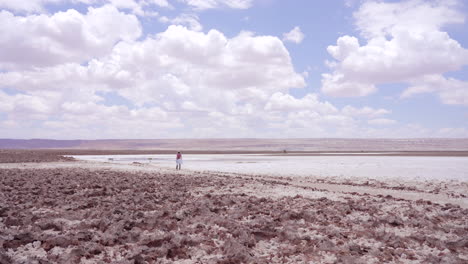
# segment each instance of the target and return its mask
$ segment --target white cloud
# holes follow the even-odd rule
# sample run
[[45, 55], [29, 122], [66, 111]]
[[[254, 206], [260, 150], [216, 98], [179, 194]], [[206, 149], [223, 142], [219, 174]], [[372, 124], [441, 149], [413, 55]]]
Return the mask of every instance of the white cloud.
[[[305, 84], [303, 77], [293, 69], [290, 57], [281, 40], [270, 36], [257, 36], [245, 31], [232, 38], [228, 38], [218, 31], [212, 30], [207, 33], [193, 31], [181, 26], [170, 26], [166, 31], [141, 41], [120, 41], [108, 56], [91, 60], [86, 66], [75, 63], [60, 64], [48, 67], [0, 73], [0, 82], [21, 92], [21, 95], [5, 95], [0, 100], [8, 103], [5, 107], [9, 120], [15, 120], [20, 112], [32, 120], [44, 120], [44, 129], [55, 127], [67, 131], [73, 128], [78, 130], [66, 135], [87, 135], [91, 133], [84, 130], [95, 126], [99, 123], [122, 131], [125, 123], [131, 125], [135, 122], [132, 118], [140, 121], [137, 125], [141, 126], [146, 122], [154, 122], [140, 116], [149, 111], [148, 106], [159, 109], [157, 113], [150, 116], [164, 116], [156, 119], [155, 124], [182, 131], [181, 126], [185, 127], [185, 133], [211, 133], [216, 130], [219, 135], [241, 136], [236, 132], [241, 127], [245, 136], [252, 135], [258, 128], [267, 123], [265, 106], [273, 94], [278, 93], [285, 95], [290, 88], [302, 88]], [[335, 111], [331, 104], [319, 102], [315, 95], [309, 95], [300, 100], [285, 96], [288, 105], [298, 102], [302, 107], [320, 112]], [[130, 110], [129, 106], [104, 106], [104, 96], [96, 93], [112, 91], [129, 100], [135, 110]], [[24, 98], [37, 100], [32, 109], [22, 109]], [[40, 102], [46, 102], [48, 109], [42, 109]], [[170, 127], [171, 120], [175, 120], [176, 126]], [[140, 115], [136, 115], [133, 111], [139, 111]], [[147, 134], [146, 137], [158, 137]]]
[[142, 6], [142, 2], [138, 2], [134, 0], [109, 0], [109, 3], [113, 6], [119, 9], [125, 9], [132, 10], [132, 13], [138, 15], [143, 16], [145, 13]]
[[65, 4], [75, 4], [80, 3], [97, 6], [102, 5], [112, 5], [119, 9], [127, 10], [131, 10], [132, 13], [139, 16], [156, 16], [158, 13], [153, 10], [156, 8], [168, 8], [172, 9], [175, 7], [170, 3], [176, 1], [181, 2], [196, 10], [216, 9], [221, 8], [243, 9], [247, 9], [251, 7], [254, 0], [170, 0], [172, 1], [166, 0], [0, 0], [0, 7], [10, 11], [30, 14], [33, 13], [47, 13], [46, 6], [48, 5]]
[[141, 107], [137, 109], [130, 109], [129, 107], [116, 105], [108, 106], [101, 104], [94, 97], [86, 98], [86, 92], [72, 89], [61, 91], [36, 91], [13, 95], [8, 95], [0, 91], [0, 110], [8, 115], [8, 119], [2, 123], [11, 127], [10, 131], [0, 131], [2, 136], [19, 137], [39, 137], [72, 138], [118, 137], [156, 137], [160, 135], [164, 137], [170, 136], [162, 131], [184, 127], [179, 116], [170, 114], [158, 107]]
[[437, 1], [412, 0], [390, 3], [378, 1], [369, 1], [364, 3], [354, 15], [357, 28], [366, 39], [371, 39], [386, 36], [390, 37], [399, 32], [408, 32], [416, 33], [429, 32], [433, 33], [438, 31], [444, 26], [448, 24], [459, 23], [464, 23], [464, 14], [457, 10], [459, 1], [447, 0], [449, 1]]
[[265, 106], [265, 110], [276, 111], [282, 111], [286, 112], [302, 110], [310, 110], [318, 113], [325, 114], [331, 114], [339, 112], [333, 105], [328, 102], [320, 102], [317, 95], [313, 94], [308, 94], [300, 99], [295, 98], [289, 94], [285, 94], [278, 92], [273, 94]]
[[0, 127], [6, 128], [11, 130], [17, 128], [19, 125], [19, 123], [15, 121], [11, 120], [7, 120], [7, 121], [0, 122]]
[[373, 84], [364, 82], [357, 80], [348, 80], [344, 74], [337, 72], [332, 73], [334, 74], [322, 74], [322, 78], [321, 82], [322, 86], [321, 90], [326, 94], [332, 96], [355, 97], [368, 95], [377, 91], [376, 86]]
[[64, 0], [0, 0], [0, 8], [2, 8], [18, 12], [24, 12], [28, 13], [37, 12], [45, 12], [44, 5], [49, 4], [54, 4], [62, 2]]
[[445, 138], [464, 138], [468, 137], [468, 129], [459, 127], [457, 128], [445, 127], [447, 128], [442, 128], [435, 132], [438, 137]]
[[302, 42], [305, 37], [299, 26], [295, 26], [290, 32], [286, 33], [283, 34], [283, 40], [286, 41], [292, 42], [298, 44]]
[[81, 14], [74, 10], [69, 10], [65, 12], [58, 12], [51, 16], [45, 15], [16, 16], [7, 11], [0, 11], [0, 44], [2, 48], [0, 55], [0, 68], [7, 69], [29, 68], [54, 65], [69, 62], [85, 62], [90, 59], [108, 54], [117, 41], [123, 40], [131, 41], [141, 36], [141, 27], [136, 17], [122, 13], [112, 6], [104, 6], [100, 8], [89, 8], [86, 15]]
[[[160, 17], [161, 21], [173, 24], [166, 31], [141, 38], [141, 27], [137, 16], [153, 15], [156, 7], [172, 8], [170, 0], [70, 0], [102, 7], [92, 8], [85, 14], [70, 10], [49, 15], [19, 15], [5, 11], [0, 11], [0, 45], [8, 51], [0, 54], [0, 98], [0, 126], [0, 137], [107, 138], [220, 137], [332, 137], [407, 136], [435, 135], [434, 131], [420, 127], [390, 126], [400, 122], [386, 117], [392, 112], [381, 108], [346, 106], [340, 109], [311, 92], [299, 98], [290, 95], [290, 89], [306, 87], [305, 75], [295, 71], [288, 51], [279, 37], [256, 35], [251, 32], [242, 32], [231, 38], [216, 30], [204, 32], [196, 14], [182, 14], [174, 18]], [[386, 42], [396, 38], [398, 31], [386, 29], [380, 30], [372, 29], [365, 33], [371, 41], [362, 46], [356, 37], [344, 37], [328, 50], [335, 60], [329, 64], [335, 72], [324, 75], [323, 81], [335, 95], [363, 95], [376, 90], [375, 84], [386, 80], [386, 76], [375, 74], [366, 75], [350, 57], [359, 58], [361, 62], [369, 64], [373, 59], [366, 57], [380, 46], [373, 34], [386, 34]], [[430, 82], [426, 73], [435, 71], [423, 70], [424, 78], [411, 76], [409, 81], [414, 89], [409, 88], [405, 96], [411, 96], [421, 91], [438, 92], [444, 102], [463, 103], [462, 96], [449, 96], [449, 91], [459, 90], [463, 93], [463, 82], [447, 78]], [[218, 0], [177, 0], [190, 6], [191, 12], [213, 8], [249, 8], [254, 1]], [[43, 13], [45, 5], [56, 0], [16, 1], [18, 6], [5, 9], [29, 13]], [[458, 58], [450, 56], [450, 63], [437, 62], [437, 69], [454, 69], [464, 64]], [[441, 49], [447, 54], [460, 50], [447, 35]], [[300, 28], [296, 27], [284, 38], [300, 43], [303, 38]], [[447, 128], [439, 131], [437, 135], [461, 135], [467, 131], [459, 128]], [[346, 63], [350, 63], [358, 71], [355, 75]], [[398, 34], [399, 46], [406, 40]], [[446, 97], [440, 86], [448, 87]], [[400, 79], [403, 73], [392, 73]], [[443, 34], [434, 34], [429, 36], [443, 37]], [[393, 62], [386, 54], [386, 62]], [[20, 2], [30, 3], [21, 7]], [[441, 30], [437, 25], [433, 31]], [[360, 75], [367, 78], [353, 78]], [[392, 69], [387, 66], [380, 69]]]
[[203, 27], [200, 23], [199, 21], [199, 17], [197, 15], [193, 14], [182, 14], [172, 19], [169, 18], [164, 16], [159, 18], [159, 22], [160, 21], [164, 23], [170, 23], [174, 25], [182, 25], [187, 27], [191, 30], [196, 31], [202, 31]]
[[27, 119], [46, 120], [53, 111], [53, 105], [50, 101], [55, 99], [53, 95], [46, 93], [42, 96], [38, 96], [34, 93], [28, 94], [24, 94], [8, 95], [0, 90], [0, 110], [5, 113], [8, 113], [13, 120], [29, 120]]
[[[29, 130], [27, 138], [44, 136], [62, 138], [125, 137], [140, 138], [173, 137], [248, 137], [256, 136], [271, 137], [299, 137], [359, 135], [361, 119], [372, 118], [390, 113], [383, 109], [345, 107], [341, 111], [330, 103], [322, 100], [315, 94], [308, 94], [301, 98], [296, 98], [288, 94], [289, 89], [304, 87], [305, 82], [301, 74], [295, 72], [288, 53], [280, 39], [269, 36], [257, 36], [245, 31], [232, 38], [228, 38], [218, 31], [212, 30], [206, 33], [194, 31], [181, 26], [170, 26], [166, 31], [139, 41], [120, 41], [107, 56], [91, 60], [87, 65], [69, 63], [27, 70], [0, 73], [0, 82], [19, 91], [16, 95], [0, 94], [0, 104], [7, 115], [3, 123], [13, 124], [18, 120], [22, 120], [19, 126], [12, 128], [18, 138]], [[105, 93], [115, 93], [129, 100], [128, 105], [107, 105]]]
[[30, 14], [34, 13], [37, 14], [42, 14], [47, 13], [46, 6], [50, 5], [65, 4], [73, 5], [82, 3], [83, 4], [96, 6], [103, 5], [111, 5], [119, 9], [126, 10], [131, 10], [132, 13], [139, 16], [156, 16], [157, 12], [154, 11], [154, 7], [173, 8], [173, 7], [168, 0], [27, 0], [23, 1], [17, 0], [0, 0], [0, 8], [3, 8], [15, 12]]
[[[106, 0], [95, 0], [93, 1], [102, 4], [108, 4], [113, 6], [121, 10], [126, 10], [124, 11], [130, 10], [134, 14], [138, 16], [145, 17], [155, 17], [159, 15], [158, 12], [154, 11], [156, 7], [157, 8], [163, 7], [172, 9], [173, 7], [168, 1], [164, 0]], [[87, 0], [73, 0], [78, 2], [89, 1]]]
[[352, 7], [360, 0], [345, 0], [345, 5], [348, 7]]
[[416, 94], [425, 93], [429, 93], [433, 92], [438, 94], [442, 102], [446, 104], [453, 104], [468, 105], [468, 82], [459, 80], [452, 78], [446, 78], [441, 75], [428, 75], [418, 79], [412, 80], [411, 83], [412, 85], [403, 92], [401, 96], [403, 98], [408, 98]]
[[368, 95], [376, 91], [376, 85], [386, 83], [410, 83], [416, 79], [422, 80], [426, 75], [441, 75], [446, 72], [459, 70], [468, 63], [468, 50], [464, 49], [459, 43], [441, 29], [445, 25], [464, 22], [464, 15], [455, 9], [455, 1], [429, 1], [412, 0], [396, 3], [390, 3], [371, 1], [365, 2], [354, 15], [357, 27], [366, 43], [362, 46], [356, 37], [346, 36], [338, 38], [336, 46], [329, 46], [327, 50], [336, 61], [329, 64], [333, 72], [322, 75], [322, 91], [328, 95], [337, 96], [363, 96]]
[[251, 7], [252, 6], [253, 0], [179, 0], [196, 9], [201, 10], [219, 8], [225, 7], [237, 9], [246, 9]]
[[158, 6], [168, 8], [172, 8], [172, 6], [169, 2], [168, 0], [146, 0], [145, 3], [149, 4], [153, 4]]
[[382, 108], [376, 109], [369, 107], [366, 106], [361, 108], [356, 108], [352, 106], [348, 105], [347, 104], [341, 111], [344, 115], [351, 116], [362, 116], [366, 117], [371, 118], [383, 115], [386, 115], [391, 113], [391, 111]]
[[380, 125], [382, 126], [393, 125], [397, 123], [397, 121], [390, 119], [382, 118], [378, 118], [380, 119], [373, 119], [368, 121], [368, 124], [373, 125]]
[[124, 106], [107, 106], [90, 103], [81, 104], [77, 103], [67, 103], [62, 106], [65, 114], [61, 115], [59, 120], [50, 120], [43, 123], [43, 129], [49, 134], [53, 131], [59, 131], [69, 133], [75, 137], [93, 138], [96, 137], [96, 133], [103, 137], [111, 138], [132, 137], [144, 138], [153, 137], [167, 137], [169, 129], [179, 128], [183, 127], [180, 118], [174, 115], [170, 116], [164, 111], [157, 107], [143, 108], [132, 110]]
[[255, 36], [250, 33], [242, 33], [231, 39], [227, 39], [220, 31], [212, 30], [207, 33], [193, 31], [181, 26], [170, 26], [166, 31], [138, 43], [126, 42], [119, 43], [114, 49], [112, 55], [103, 60], [96, 60], [91, 62], [89, 68], [96, 74], [102, 74], [103, 79], [109, 78], [114, 79], [116, 72], [128, 72], [133, 78], [118, 93], [137, 104], [156, 103], [161, 101], [174, 100], [175, 105], [187, 100], [197, 102], [199, 107], [218, 107], [227, 111], [236, 111], [237, 100], [247, 103], [262, 98], [267, 98], [276, 91], [284, 91], [293, 87], [303, 87], [305, 83], [302, 76], [294, 72], [288, 53], [279, 39], [267, 36]]

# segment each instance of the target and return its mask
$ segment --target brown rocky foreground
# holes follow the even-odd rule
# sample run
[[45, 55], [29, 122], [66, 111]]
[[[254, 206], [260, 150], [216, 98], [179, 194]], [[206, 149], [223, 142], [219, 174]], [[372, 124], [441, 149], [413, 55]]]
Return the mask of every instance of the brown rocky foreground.
[[[390, 196], [351, 193], [338, 197], [327, 191], [305, 186], [296, 187], [295, 193], [304, 195], [283, 195], [277, 191], [289, 186], [285, 181], [244, 175], [231, 175], [208, 172], [179, 172], [164, 170], [116, 170], [111, 167], [87, 167], [85, 162], [73, 167], [61, 167], [55, 163], [47, 167], [20, 165], [0, 168], [0, 263], [384, 263], [468, 263], [468, 209], [452, 204], [441, 204], [420, 200], [407, 200]], [[322, 193], [321, 198], [313, 198], [313, 193]]]
[[68, 157], [64, 157], [62, 151], [54, 150], [24, 150], [4, 149], [0, 149], [0, 163], [10, 163], [33, 162], [43, 162], [66, 161], [72, 161], [73, 159]]

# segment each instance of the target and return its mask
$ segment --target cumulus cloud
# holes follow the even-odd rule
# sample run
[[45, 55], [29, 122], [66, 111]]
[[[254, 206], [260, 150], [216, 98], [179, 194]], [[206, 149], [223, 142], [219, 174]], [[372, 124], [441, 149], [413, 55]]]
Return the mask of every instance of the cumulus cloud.
[[445, 127], [447, 128], [442, 128], [438, 130], [437, 130], [435, 134], [440, 137], [465, 138], [467, 137], [468, 133], [468, 129], [460, 127], [452, 128], [454, 127]]
[[50, 104], [50, 100], [55, 100], [54, 95], [49, 94], [45, 92], [42, 96], [38, 96], [34, 93], [26, 94], [21, 94], [9, 95], [1, 91], [0, 92], [0, 110], [5, 113], [8, 113], [11, 120], [29, 120], [33, 119], [38, 120], [47, 120], [50, 114], [52, 114], [54, 109], [52, 104]]
[[37, 12], [45, 12], [44, 6], [48, 4], [56, 4], [64, 1], [62, 0], [29, 0], [25, 1], [11, 0], [1, 0], [0, 3], [0, 8], [2, 8], [18, 12], [24, 12], [28, 13]]
[[196, 9], [201, 10], [219, 8], [225, 7], [237, 9], [246, 9], [251, 7], [252, 6], [253, 0], [179, 0]]
[[464, 22], [464, 15], [455, 8], [459, 5], [459, 1], [450, 0], [446, 1], [433, 1], [412, 0], [408, 1], [389, 3], [377, 1], [369, 1], [363, 4], [359, 10], [354, 14], [357, 28], [366, 39], [370, 39], [383, 36], [393, 36], [395, 32], [408, 31], [416, 33], [439, 31], [444, 25]]
[[93, 93], [89, 99], [85, 95], [89, 93], [68, 87], [65, 91], [35, 91], [13, 95], [8, 95], [0, 90], [0, 110], [8, 115], [8, 119], [2, 123], [10, 126], [10, 131], [0, 130], [1, 136], [20, 137], [39, 137], [72, 138], [119, 137], [156, 137], [161, 136], [166, 137], [170, 135], [164, 131], [183, 126], [179, 116], [170, 114], [158, 107], [142, 107], [135, 109], [120, 105], [107, 105], [101, 104], [102, 98], [97, 99]]
[[104, 6], [99, 8], [89, 8], [88, 13], [84, 15], [72, 9], [65, 12], [59, 12], [50, 16], [44, 15], [17, 16], [7, 11], [0, 11], [0, 44], [2, 48], [0, 55], [0, 68], [7, 69], [16, 69], [49, 66], [69, 62], [76, 62], [81, 63], [107, 54], [119, 40], [132, 41], [141, 36], [141, 25], [135, 16], [122, 13], [112, 6]]
[[377, 90], [376, 85], [386, 83], [409, 83], [416, 79], [422, 80], [431, 75], [441, 75], [446, 72], [459, 70], [468, 63], [468, 51], [441, 29], [445, 25], [464, 22], [464, 15], [455, 8], [457, 1], [428, 1], [412, 0], [396, 3], [390, 3], [371, 1], [365, 2], [355, 14], [356, 26], [366, 44], [360, 44], [358, 38], [351, 36], [343, 36], [338, 39], [336, 45], [328, 47], [327, 51], [336, 60], [330, 64], [333, 73], [322, 74], [322, 91], [326, 94], [334, 96], [363, 96], [371, 94]]
[[283, 40], [285, 41], [292, 42], [298, 44], [302, 42], [305, 37], [304, 33], [301, 30], [299, 26], [295, 26], [290, 32], [286, 33], [283, 34]]
[[138, 2], [134, 0], [109, 0], [109, 3], [113, 6], [119, 9], [125, 9], [133, 11], [131, 12], [137, 15], [143, 16], [145, 13], [143, 9], [142, 2]]
[[[18, 138], [27, 130], [29, 137], [78, 137], [82, 138], [105, 137], [130, 137], [134, 138], [177, 137], [251, 137], [257, 135], [265, 137], [282, 137], [340, 136], [359, 130], [360, 121], [382, 116], [390, 112], [383, 109], [346, 107], [340, 110], [329, 102], [323, 101], [314, 93], [297, 98], [289, 94], [289, 89], [305, 87], [305, 82], [302, 75], [295, 72], [289, 54], [281, 40], [272, 36], [258, 36], [250, 32], [242, 32], [231, 38], [216, 30], [211, 30], [206, 33], [189, 29], [185, 27], [172, 25], [165, 31], [141, 40], [120, 40], [107, 55], [95, 58], [84, 64], [72, 62], [28, 69], [19, 69], [0, 73], [0, 84], [15, 88], [16, 94], [0, 93], [0, 108], [8, 118], [1, 123], [12, 128]], [[126, 99], [128, 103], [124, 105], [109, 104], [106, 98], [107, 93], [113, 93]]]
[[411, 80], [411, 86], [404, 91], [401, 96], [403, 98], [408, 98], [413, 96], [417, 94], [434, 92], [438, 94], [442, 102], [446, 104], [453, 104], [468, 105], [468, 82], [459, 80], [452, 78], [446, 78], [441, 75], [426, 75], [419, 79]]
[[[23, 1], [17, 0], [0, 0], [0, 7], [16, 12], [33, 13], [42, 13], [46, 12], [46, 6], [52, 4], [69, 3], [83, 3], [89, 5], [100, 5], [111, 4], [118, 8], [131, 10], [136, 14], [140, 15], [151, 14], [151, 11], [145, 10], [154, 6], [166, 8], [173, 8], [171, 2], [175, 2], [176, 0], [97, 0], [27, 0]], [[196, 10], [200, 10], [220, 8], [246, 9], [251, 7], [254, 0], [178, 0], [176, 1], [181, 2], [191, 7]]]
[[170, 23], [174, 25], [182, 25], [187, 27], [191, 30], [196, 31], [202, 31], [203, 27], [200, 23], [199, 21], [199, 17], [197, 15], [193, 14], [182, 14], [172, 19], [169, 18], [165, 16], [159, 18], [159, 22], [160, 21], [164, 23]]
[[[174, 115], [169, 115], [164, 111], [157, 107], [145, 107], [137, 109], [130, 109], [125, 106], [109, 106], [94, 104], [84, 104], [82, 105], [74, 103], [75, 104], [64, 104], [63, 108], [66, 114], [61, 115], [59, 120], [49, 120], [43, 123], [42, 128], [50, 134], [54, 131], [60, 131], [60, 133], [70, 133], [72, 135], [89, 138], [94, 138], [97, 134], [103, 137], [112, 138], [116, 138], [125, 137], [129, 138], [134, 137], [142, 138], [155, 137], [168, 137], [171, 129], [184, 127], [180, 118]], [[58, 136], [63, 138], [63, 134]]]
[[83, 4], [95, 6], [110, 5], [122, 10], [129, 10], [134, 14], [140, 16], [155, 16], [158, 14], [154, 10], [155, 6], [157, 8], [161, 7], [166, 8], [173, 8], [173, 7], [168, 0], [29, 0], [25, 1], [13, 0], [0, 0], [0, 7], [13, 12], [31, 14], [48, 13], [46, 6], [47, 7], [51, 5], [65, 4], [73, 6], [75, 4]]
[[[20, 15], [5, 11], [0, 12], [1, 26], [0, 42], [9, 52], [0, 54], [0, 111], [3, 115], [0, 119], [0, 137], [104, 138], [219, 137], [341, 137], [429, 135], [434, 132], [420, 127], [397, 130], [391, 125], [399, 123], [392, 119], [390, 110], [365, 106], [358, 107], [349, 105], [341, 108], [311, 92], [300, 97], [292, 96], [289, 89], [306, 87], [303, 75], [295, 71], [289, 53], [279, 37], [259, 35], [245, 31], [230, 38], [218, 30], [203, 31], [196, 15], [180, 15], [173, 18], [160, 18], [171, 25], [163, 32], [142, 37], [138, 16], [151, 4], [169, 8], [172, 2], [159, 0], [136, 1], [75, 0], [105, 6], [90, 9], [84, 14], [71, 10], [50, 15]], [[343, 63], [351, 56], [356, 56], [363, 47], [355, 37], [344, 37], [328, 50], [335, 60], [334, 72], [323, 80], [335, 86], [337, 94], [365, 94], [370, 90], [376, 89], [374, 81], [351, 78]], [[461, 96], [449, 96], [448, 91], [462, 90], [465, 83], [435, 74], [429, 75], [425, 73], [423, 78], [409, 78], [411, 86], [403, 96], [409, 97], [424, 91], [443, 93], [439, 86], [447, 87], [447, 97], [441, 97], [444, 102], [461, 103]], [[196, 10], [212, 8], [249, 8], [254, 1], [186, 1]], [[460, 135], [467, 130], [446, 128], [437, 134]], [[124, 103], [115, 104], [113, 97], [119, 97]], [[19, 32], [25, 33], [32, 37], [21, 36]], [[385, 77], [370, 76], [371, 80]]]
[[316, 94], [308, 94], [302, 98], [298, 99], [288, 94], [277, 92], [272, 95], [269, 100], [265, 106], [265, 110], [278, 111], [283, 111], [287, 112], [301, 110], [312, 110], [315, 112], [325, 114], [331, 114], [339, 112], [331, 103], [327, 102], [321, 102]]
[[341, 111], [344, 115], [351, 116], [362, 116], [370, 118], [373, 118], [378, 116], [390, 114], [392, 112], [390, 111], [382, 108], [376, 109], [369, 107], [366, 106], [361, 108], [357, 108], [349, 105], [346, 105]]
[[172, 5], [167, 1], [169, 0], [149, 0], [146, 2], [153, 4], [163, 7], [172, 7]]
[[322, 78], [321, 82], [322, 86], [322, 90], [325, 94], [333, 96], [342, 97], [353, 97], [369, 95], [377, 90], [376, 86], [372, 83], [368, 83], [358, 80], [348, 80], [346, 75], [338, 72], [334, 72], [333, 74], [322, 74]]
[[[206, 33], [191, 30], [181, 26], [169, 26], [167, 30], [140, 41], [131, 40], [122, 40], [116, 44], [108, 55], [90, 60], [86, 65], [73, 62], [0, 73], [0, 80], [3, 85], [16, 89], [20, 93], [16, 95], [1, 94], [0, 100], [7, 113], [9, 120], [15, 120], [17, 115], [29, 116], [30, 119], [47, 117], [43, 124], [49, 127], [67, 127], [72, 124], [81, 127], [88, 127], [104, 121], [100, 119], [113, 120], [105, 123], [114, 128], [119, 124], [133, 125], [133, 119], [140, 120], [140, 125], [150, 121], [149, 116], [143, 119], [142, 115], [152, 109], [159, 109], [149, 115], [157, 117], [153, 122], [172, 128], [168, 125], [173, 121], [178, 125], [173, 127], [180, 128], [181, 124], [191, 133], [209, 133], [203, 127], [216, 128], [217, 133], [229, 131], [238, 131], [239, 126], [245, 128], [245, 136], [250, 135], [260, 125], [265, 123], [265, 105], [275, 93], [286, 93], [291, 88], [300, 88], [306, 86], [302, 76], [294, 71], [289, 54], [280, 39], [270, 36], [257, 36], [249, 32], [243, 32], [232, 38], [228, 38], [219, 31], [211, 30]], [[113, 92], [128, 100], [130, 105], [126, 106], [108, 106], [102, 93]], [[304, 106], [308, 103], [333, 110], [333, 105], [321, 104], [315, 96], [307, 96], [305, 102], [299, 103]], [[284, 99], [296, 102], [291, 96]], [[148, 134], [145, 137], [157, 137]], [[31, 106], [26, 110], [25, 105]]]
[[[290, 95], [290, 89], [306, 87], [304, 76], [295, 72], [290, 56], [281, 39], [271, 36], [256, 35], [251, 32], [242, 32], [231, 38], [216, 30], [204, 32], [196, 14], [161, 17], [161, 21], [172, 24], [165, 31], [141, 38], [141, 27], [137, 16], [150, 15], [151, 5], [170, 8], [172, 2], [159, 0], [73, 0], [102, 7], [89, 9], [85, 15], [73, 10], [48, 15], [20, 15], [6, 11], [1, 12], [0, 42], [9, 52], [0, 54], [0, 110], [2, 114], [0, 136], [7, 137], [106, 138], [209, 137], [304, 137], [333, 136], [337, 137], [446, 135], [454, 136], [466, 133], [463, 129], [447, 128], [436, 132], [419, 127], [394, 127], [399, 122], [392, 119], [390, 110], [380, 108], [348, 106], [340, 108], [312, 93], [297, 97]], [[367, 30], [361, 29], [363, 41], [351, 36], [342, 37], [327, 50], [335, 60], [329, 63], [334, 71], [324, 75], [323, 82], [334, 89], [329, 90], [331, 94], [364, 95], [377, 89], [375, 85], [388, 80], [388, 76], [377, 74], [379, 69], [391, 70], [393, 61], [387, 58], [387, 65], [371, 64], [377, 72], [371, 74], [364, 72], [353, 58], [369, 65], [372, 60], [370, 47], [379, 47], [378, 36], [385, 35], [384, 43], [399, 39], [395, 47], [406, 43], [397, 30], [382, 26]], [[392, 73], [394, 77], [407, 80], [411, 87], [401, 96], [410, 97], [422, 92], [438, 92], [443, 102], [456, 104], [465, 103], [464, 82], [444, 77], [438, 71], [460, 67], [464, 63], [451, 56], [445, 67], [440, 58], [437, 70], [412, 70], [411, 65], [404, 69], [412, 74]], [[193, 7], [192, 11], [214, 8], [249, 8], [254, 1], [187, 1], [182, 2]], [[447, 36], [441, 50], [448, 54], [457, 50], [456, 43]], [[41, 5], [54, 2], [32, 1], [36, 6], [25, 13], [42, 13]], [[286, 34], [284, 39], [299, 42], [304, 38]], [[119, 97], [124, 103], [115, 104], [113, 97]], [[440, 31], [443, 20], [432, 31]], [[302, 32], [298, 26], [288, 33]], [[25, 32], [33, 37], [21, 36], [18, 32]], [[455, 17], [450, 23], [459, 22]]]
[[128, 72], [133, 78], [119, 90], [120, 94], [137, 104], [156, 103], [162, 100], [174, 100], [173, 105], [187, 100], [191, 101], [195, 98], [200, 107], [217, 107], [231, 111], [235, 111], [238, 106], [236, 101], [250, 102], [259, 98], [266, 98], [271, 94], [277, 91], [284, 91], [290, 88], [304, 86], [305, 82], [302, 76], [294, 71], [288, 52], [278, 38], [267, 36], [255, 36], [250, 33], [244, 32], [233, 38], [228, 39], [219, 31], [211, 30], [207, 33], [193, 31], [181, 26], [170, 26], [166, 31], [140, 42], [122, 42], [116, 45], [112, 54], [104, 59], [90, 62], [90, 69], [106, 78], [114, 79], [116, 72]]
[[129, 11], [134, 14], [138, 16], [145, 17], [158, 16], [158, 12], [155, 11], [155, 8], [162, 8], [160, 7], [166, 8], [173, 9], [173, 6], [166, 0], [72, 0], [72, 2], [82, 2], [88, 4], [92, 4], [111, 5], [121, 10]]
[[373, 119], [368, 121], [368, 124], [373, 125], [380, 125], [384, 126], [389, 125], [393, 125], [397, 123], [397, 121], [390, 119], [383, 118], [379, 118], [377, 119]]

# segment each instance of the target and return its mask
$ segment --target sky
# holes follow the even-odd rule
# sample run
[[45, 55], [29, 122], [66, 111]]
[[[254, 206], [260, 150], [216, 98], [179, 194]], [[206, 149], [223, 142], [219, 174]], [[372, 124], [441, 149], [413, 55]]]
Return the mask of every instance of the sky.
[[288, 0], [0, 0], [0, 138], [98, 139], [195, 138], [438, 138], [468, 137], [468, 2], [460, 0], [332, 0], [326, 1]]

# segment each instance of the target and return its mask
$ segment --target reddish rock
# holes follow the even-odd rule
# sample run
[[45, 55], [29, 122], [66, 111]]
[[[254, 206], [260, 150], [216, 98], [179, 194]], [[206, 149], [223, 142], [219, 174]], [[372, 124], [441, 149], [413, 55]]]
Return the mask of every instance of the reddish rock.
[[[18, 251], [18, 247], [37, 241], [42, 241], [48, 260], [54, 263], [78, 263], [85, 258], [91, 262], [99, 262], [97, 258], [103, 258], [106, 263], [119, 263], [105, 252], [113, 251], [121, 253], [124, 259], [121, 263], [147, 262], [152, 263], [176, 262], [185, 259], [195, 263], [193, 253], [200, 254], [207, 258], [202, 263], [282, 263], [302, 260], [317, 263], [323, 261], [322, 255], [334, 255], [340, 263], [364, 263], [368, 254], [383, 262], [401, 262], [405, 259], [436, 261], [444, 263], [463, 263], [459, 256], [468, 253], [467, 245], [466, 210], [453, 206], [375, 197], [370, 195], [347, 195], [345, 202], [326, 199], [311, 199], [301, 196], [270, 199], [251, 196], [249, 191], [242, 190], [243, 194], [239, 194], [240, 186], [249, 187], [255, 184], [274, 186], [278, 183], [253, 177], [246, 178], [197, 173], [191, 175], [93, 170], [76, 168], [72, 169], [1, 169], [0, 188], [3, 199], [0, 203], [0, 211], [3, 228], [0, 233], [0, 249]], [[380, 249], [363, 247], [361, 241], [377, 241], [382, 245]], [[427, 246], [451, 251], [438, 256], [438, 249], [432, 253], [421, 249]], [[51, 255], [54, 247], [71, 250], [71, 254]], [[229, 186], [233, 190], [231, 194], [219, 193], [215, 189], [221, 186]], [[410, 230], [407, 236], [393, 232], [404, 226]], [[443, 241], [444, 236], [454, 238], [449, 241]], [[440, 238], [433, 235], [441, 233]]]
[[15, 249], [19, 247], [33, 242], [35, 240], [34, 235], [28, 232], [24, 232], [26, 233], [20, 233], [14, 236], [13, 239], [14, 240], [8, 240], [4, 242], [3, 247], [7, 249], [10, 248], [11, 248]]

